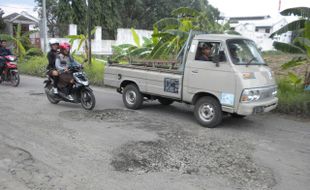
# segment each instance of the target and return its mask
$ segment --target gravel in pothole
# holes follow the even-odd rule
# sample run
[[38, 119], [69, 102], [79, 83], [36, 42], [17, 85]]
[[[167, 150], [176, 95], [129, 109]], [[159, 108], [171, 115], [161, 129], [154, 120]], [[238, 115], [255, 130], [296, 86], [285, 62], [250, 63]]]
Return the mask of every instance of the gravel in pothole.
[[237, 185], [239, 189], [269, 189], [275, 185], [275, 180], [271, 170], [260, 165], [255, 162], [252, 156], [254, 150], [251, 145], [240, 139], [221, 139], [196, 135], [196, 136], [180, 130], [175, 130], [168, 133], [160, 134], [161, 140], [153, 141], [146, 141], [130, 142], [121, 146], [113, 152], [113, 157], [111, 164], [116, 171], [127, 172], [134, 172], [141, 173], [167, 171], [173, 171], [185, 174], [210, 176], [208, 175], [219, 175], [229, 179], [233, 183]]
[[78, 121], [87, 120], [105, 121], [110, 122], [116, 122], [131, 121], [135, 121], [138, 116], [138, 113], [134, 111], [130, 110], [120, 109], [106, 109], [104, 110], [95, 110], [91, 111], [77, 110], [65, 111], [60, 113], [59, 115], [64, 118], [66, 119]]

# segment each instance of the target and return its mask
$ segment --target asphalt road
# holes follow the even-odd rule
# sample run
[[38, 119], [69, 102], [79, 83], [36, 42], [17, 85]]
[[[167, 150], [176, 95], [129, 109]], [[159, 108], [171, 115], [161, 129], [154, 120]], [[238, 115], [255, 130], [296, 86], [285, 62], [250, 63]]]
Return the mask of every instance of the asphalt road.
[[54, 105], [50, 104], [43, 93], [43, 79], [26, 76], [21, 76], [21, 85], [17, 88], [6, 85], [0, 85], [0, 189], [22, 190], [27, 189], [55, 189], [94, 190], [98, 189], [117, 190], [165, 190], [192, 190], [208, 189], [212, 190], [241, 189], [248, 189], [307, 190], [310, 186], [310, 122], [306, 120], [298, 120], [290, 116], [274, 114], [259, 115], [241, 119], [225, 118], [222, 125], [215, 129], [207, 129], [196, 124], [191, 111], [191, 107], [176, 103], [167, 107], [160, 105], [156, 102], [148, 102], [140, 111], [131, 111], [124, 108], [121, 98], [113, 89], [105, 88], [94, 88], [97, 104], [94, 111], [90, 112], [83, 111], [80, 105], [61, 103]]

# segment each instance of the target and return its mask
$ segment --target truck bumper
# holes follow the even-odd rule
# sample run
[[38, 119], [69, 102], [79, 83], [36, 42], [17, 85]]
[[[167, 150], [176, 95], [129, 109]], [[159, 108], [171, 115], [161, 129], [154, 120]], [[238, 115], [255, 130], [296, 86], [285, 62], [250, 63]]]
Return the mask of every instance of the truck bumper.
[[248, 115], [262, 113], [269, 112], [276, 108], [276, 107], [278, 103], [278, 98], [274, 98], [272, 99], [271, 99], [263, 101], [248, 103], [240, 103], [237, 112], [237, 114], [242, 115]]

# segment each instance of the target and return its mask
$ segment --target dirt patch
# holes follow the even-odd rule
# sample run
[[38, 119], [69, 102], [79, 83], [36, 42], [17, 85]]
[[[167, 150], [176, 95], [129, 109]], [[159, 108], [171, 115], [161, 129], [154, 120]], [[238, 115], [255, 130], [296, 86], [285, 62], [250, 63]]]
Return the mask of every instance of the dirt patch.
[[213, 175], [219, 175], [228, 179], [242, 189], [269, 189], [275, 185], [275, 180], [271, 170], [260, 165], [255, 162], [252, 156], [254, 150], [252, 146], [243, 140], [237, 139], [220, 139], [211, 137], [195, 135], [191, 133], [180, 130], [173, 130], [169, 132], [160, 134], [161, 139], [156, 141], [148, 141], [130, 142], [120, 147], [114, 151], [111, 164], [117, 171], [126, 172], [134, 172], [141, 173], [167, 171], [172, 171], [179, 172], [183, 174], [208, 176]]
[[[6, 144], [0, 143], [0, 170], [6, 171], [8, 175], [12, 176], [15, 180], [22, 184], [24, 184], [27, 188], [32, 189], [65, 189], [66, 187], [61, 181], [62, 175], [56, 171], [50, 168], [46, 165], [40, 162], [36, 161], [33, 157], [30, 152], [20, 148], [11, 146]], [[0, 184], [0, 188], [6, 189], [5, 184]]]
[[103, 110], [86, 111], [80, 110], [74, 110], [61, 112], [59, 115], [64, 118], [66, 119], [78, 121], [89, 120], [102, 121], [111, 122], [115, 122], [134, 121], [138, 117], [138, 113], [134, 111], [122, 109], [107, 109]]

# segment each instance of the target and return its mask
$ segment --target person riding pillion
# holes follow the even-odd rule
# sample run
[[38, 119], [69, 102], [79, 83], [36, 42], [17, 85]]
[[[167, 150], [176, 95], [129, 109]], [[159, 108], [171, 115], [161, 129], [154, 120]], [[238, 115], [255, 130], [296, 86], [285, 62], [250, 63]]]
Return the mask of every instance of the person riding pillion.
[[71, 47], [69, 43], [65, 42], [64, 43], [60, 43], [59, 47], [60, 51], [59, 55], [56, 58], [55, 65], [57, 70], [59, 74], [59, 80], [58, 87], [63, 90], [63, 92], [67, 95], [67, 99], [71, 100], [72, 102], [73, 98], [70, 93], [74, 82], [73, 74], [69, 71], [70, 66], [81, 66], [81, 64], [77, 63], [72, 57], [70, 54], [70, 51]]
[[52, 39], [49, 41], [50, 49], [50, 50], [47, 55], [48, 63], [47, 69], [48, 73], [49, 76], [53, 77], [54, 82], [53, 87], [53, 93], [57, 94], [58, 92], [57, 88], [58, 80], [59, 73], [58, 72], [56, 69], [55, 63], [57, 55], [59, 54], [59, 41], [56, 39]]

